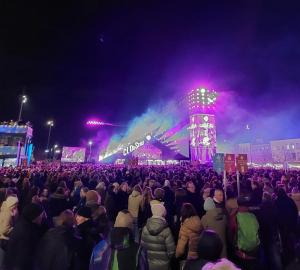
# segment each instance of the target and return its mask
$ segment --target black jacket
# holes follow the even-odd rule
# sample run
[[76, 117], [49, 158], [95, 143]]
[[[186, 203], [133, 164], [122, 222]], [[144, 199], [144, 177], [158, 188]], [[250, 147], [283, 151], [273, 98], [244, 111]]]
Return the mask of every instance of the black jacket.
[[77, 226], [78, 233], [81, 239], [81, 241], [79, 251], [79, 256], [80, 262], [82, 266], [81, 269], [88, 269], [91, 255], [94, 247], [100, 240], [100, 236], [97, 232], [96, 227], [93, 221], [89, 220]]
[[34, 262], [34, 255], [39, 241], [42, 236], [43, 231], [39, 226], [31, 222], [21, 218], [17, 223], [12, 232], [10, 236], [10, 239], [8, 243], [7, 250], [4, 260], [5, 265], [7, 270], [15, 269], [22, 270], [32, 270]]
[[50, 217], [54, 217], [59, 216], [59, 214], [65, 210], [70, 208], [70, 204], [67, 200], [64, 195], [55, 193], [53, 194], [52, 194], [49, 200], [49, 213]]
[[80, 270], [80, 261], [78, 255], [80, 240], [75, 234], [73, 228], [68, 228], [64, 226], [60, 226], [53, 229], [49, 230], [46, 234], [42, 239], [38, 247], [36, 267], [34, 268], [37, 270]]

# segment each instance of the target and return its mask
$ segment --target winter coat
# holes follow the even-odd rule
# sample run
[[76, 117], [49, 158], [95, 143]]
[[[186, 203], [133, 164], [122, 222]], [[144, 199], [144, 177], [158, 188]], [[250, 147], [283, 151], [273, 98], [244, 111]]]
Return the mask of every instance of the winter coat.
[[7, 251], [4, 260], [5, 265], [7, 270], [16, 270], [14, 269], [23, 270], [32, 270], [33, 268], [34, 261], [36, 249], [39, 241], [42, 236], [42, 230], [35, 224], [22, 218], [20, 218], [16, 224], [10, 236], [10, 240], [8, 242]]
[[9, 239], [9, 235], [13, 228], [15, 222], [15, 218], [11, 208], [8, 206], [6, 201], [4, 201], [1, 207], [0, 216], [0, 239], [4, 239], [7, 240]]
[[82, 266], [81, 269], [88, 269], [90, 259], [94, 246], [99, 242], [100, 238], [99, 234], [97, 233], [96, 226], [92, 220], [89, 220], [77, 226], [78, 233], [82, 240], [81, 241], [79, 252], [79, 256], [80, 260]]
[[264, 247], [273, 245], [277, 239], [279, 230], [278, 221], [278, 214], [275, 207], [273, 202], [271, 201], [263, 201], [257, 214], [256, 216], [259, 223], [259, 227], [260, 239]]
[[206, 212], [206, 214], [202, 217], [201, 222], [204, 229], [213, 230], [218, 234], [222, 241], [223, 245], [223, 247], [221, 255], [222, 259], [227, 257], [226, 235], [227, 219], [222, 208], [216, 208], [210, 210]]
[[118, 193], [119, 200], [118, 201], [119, 211], [121, 211], [125, 209], [128, 209], [128, 203], [129, 195], [128, 193], [121, 190]]
[[78, 255], [80, 240], [75, 234], [74, 230], [72, 228], [68, 228], [64, 226], [59, 226], [55, 228], [48, 231], [42, 239], [38, 247], [36, 262], [36, 266], [35, 270], [83, 270], [79, 268], [81, 264]]
[[49, 205], [49, 214], [51, 217], [55, 217], [60, 215], [60, 213], [69, 208], [70, 208], [70, 204], [69, 203], [65, 197], [65, 195], [55, 193], [50, 196]]
[[166, 270], [170, 269], [170, 259], [174, 256], [175, 250], [175, 245], [173, 237], [171, 231], [166, 222], [165, 219], [161, 218], [151, 217], [153, 218], [148, 219], [146, 226], [143, 228], [141, 240], [141, 244], [147, 251], [148, 260], [149, 264], [149, 270]]
[[140, 192], [134, 190], [130, 196], [129, 195], [128, 204], [128, 210], [134, 218], [137, 218], [138, 216], [139, 208], [141, 204], [142, 198], [142, 194], [141, 196]]
[[188, 191], [187, 194], [187, 196], [185, 198], [186, 201], [185, 202], [191, 203], [195, 208], [197, 212], [197, 213], [201, 218], [205, 213], [205, 212], [203, 208], [203, 204], [204, 204], [202, 196], [201, 197], [199, 193], [192, 193]]
[[176, 257], [181, 257], [185, 255], [187, 248], [188, 250], [187, 257], [193, 259], [194, 259], [198, 258], [197, 247], [200, 236], [200, 234], [203, 229], [200, 218], [197, 216], [193, 216], [189, 218], [188, 218], [182, 223], [179, 234], [179, 237], [176, 249]]
[[110, 189], [109, 189], [107, 193], [107, 195], [105, 201], [105, 209], [106, 207], [108, 217], [110, 221], [114, 222], [118, 213], [118, 195], [115, 193]]
[[150, 218], [152, 215], [151, 207], [150, 203], [145, 203], [143, 209], [141, 205], [139, 209], [138, 220], [138, 228], [142, 228], [141, 229], [146, 225], [148, 218]]

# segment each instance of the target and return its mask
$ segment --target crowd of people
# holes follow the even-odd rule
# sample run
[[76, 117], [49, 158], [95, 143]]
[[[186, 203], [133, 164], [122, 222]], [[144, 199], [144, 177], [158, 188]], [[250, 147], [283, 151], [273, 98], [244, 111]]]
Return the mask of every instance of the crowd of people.
[[300, 171], [285, 171], [265, 169], [251, 169], [245, 174], [240, 176], [240, 191], [238, 195], [236, 174], [228, 175], [226, 181], [211, 168], [207, 166], [141, 166], [131, 167], [107, 165], [44, 163], [22, 168], [0, 168], [0, 269], [9, 270], [146, 270], [254, 269], [300, 269], [299, 219], [300, 211]]

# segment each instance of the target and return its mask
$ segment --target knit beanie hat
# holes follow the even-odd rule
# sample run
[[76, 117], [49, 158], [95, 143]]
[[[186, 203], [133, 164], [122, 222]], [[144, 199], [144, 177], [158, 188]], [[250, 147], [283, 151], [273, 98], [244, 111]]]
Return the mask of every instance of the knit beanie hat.
[[22, 214], [25, 219], [29, 221], [32, 221], [38, 217], [44, 212], [44, 208], [39, 204], [31, 203], [24, 207], [23, 212]]
[[125, 210], [123, 210], [119, 212], [116, 218], [116, 220], [114, 226], [115, 227], [119, 227], [128, 228], [132, 229], [133, 227], [133, 218], [129, 211]]
[[14, 196], [9, 196], [6, 200], [5, 202], [8, 208], [10, 208], [14, 206], [19, 202], [18, 197]]
[[204, 203], [204, 210], [207, 211], [211, 210], [215, 208], [216, 208], [215, 204], [212, 198], [210, 197], [206, 198], [206, 199]]
[[151, 208], [152, 214], [154, 217], [165, 217], [166, 215], [166, 209], [163, 204], [159, 203], [153, 203], [155, 204], [151, 204]]
[[79, 208], [76, 214], [79, 216], [84, 217], [89, 219], [90, 217], [91, 219], [91, 208], [84, 206], [86, 207], [83, 207]]
[[86, 194], [86, 204], [100, 204], [101, 202], [101, 198], [97, 191], [93, 190], [89, 190]]

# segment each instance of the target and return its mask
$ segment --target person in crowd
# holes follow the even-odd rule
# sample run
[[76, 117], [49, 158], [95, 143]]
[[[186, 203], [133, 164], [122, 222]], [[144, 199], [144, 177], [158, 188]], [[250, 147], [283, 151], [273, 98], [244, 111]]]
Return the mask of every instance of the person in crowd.
[[153, 199], [153, 196], [152, 191], [150, 187], [145, 187], [143, 193], [142, 199], [139, 210], [138, 219], [138, 225], [139, 229], [142, 229], [146, 223], [149, 216], [150, 218], [152, 214], [150, 203]]
[[108, 269], [110, 257], [111, 255], [111, 249], [110, 249], [108, 236], [110, 231], [108, 218], [107, 218], [106, 214], [104, 214], [99, 217], [98, 218], [96, 224], [96, 231], [98, 235], [99, 239], [97, 244], [94, 247], [92, 252], [89, 266], [89, 270], [91, 270]]
[[35, 258], [35, 253], [36, 253], [38, 244], [43, 234], [44, 230], [42, 229], [43, 221], [45, 217], [45, 213], [43, 207], [38, 204], [33, 204], [31, 203], [24, 207], [22, 214], [11, 233], [10, 238], [7, 245], [6, 253], [4, 259], [4, 265], [6, 270], [26, 270], [33, 269]]
[[170, 262], [175, 253], [175, 245], [173, 237], [170, 229], [164, 217], [166, 216], [166, 210], [163, 204], [159, 203], [151, 204], [152, 217], [148, 219], [147, 223], [142, 231], [141, 244], [147, 252], [149, 267], [150, 270], [170, 270]]
[[118, 197], [119, 185], [116, 183], [112, 184], [110, 184], [108, 188], [106, 197], [105, 206], [110, 221], [113, 222], [114, 222], [118, 213], [118, 208], [119, 210], [118, 203]]
[[63, 187], [58, 187], [55, 192], [50, 196], [49, 205], [49, 214], [51, 218], [59, 216], [60, 213], [69, 208], [70, 205], [65, 195], [65, 191]]
[[165, 194], [165, 193], [164, 189], [160, 188], [156, 188], [154, 191], [154, 198], [152, 202], [151, 201], [151, 205], [152, 203], [156, 204], [154, 203], [160, 203], [164, 202]]
[[123, 182], [120, 184], [119, 195], [119, 199], [118, 204], [120, 211], [126, 209], [128, 209], [129, 189], [128, 183], [127, 182]]
[[147, 262], [140, 263], [139, 259], [140, 257], [138, 253], [139, 251], [139, 244], [135, 243], [132, 229], [133, 229], [133, 218], [128, 210], [121, 210], [118, 214], [113, 228], [110, 235], [110, 243], [111, 249], [110, 253], [109, 266], [108, 270], [116, 270], [139, 269], [139, 264], [142, 264], [140, 268], [142, 269], [142, 265]]
[[196, 187], [193, 181], [188, 181], [186, 185], [187, 193], [186, 198], [186, 202], [191, 203], [194, 207], [195, 208], [197, 213], [199, 216], [203, 216], [204, 215], [203, 202], [202, 198], [196, 191]]
[[180, 221], [181, 211], [182, 206], [187, 200], [186, 195], [187, 197], [187, 191], [185, 189], [181, 188], [177, 188], [175, 191], [175, 206], [174, 204], [175, 210], [175, 224], [179, 225], [178, 232], [179, 232], [180, 225]]
[[228, 185], [226, 195], [227, 193], [227, 199], [225, 205], [226, 212], [227, 212], [229, 216], [236, 213], [238, 209], [237, 196], [235, 192], [234, 191], [232, 186], [229, 186]]
[[71, 200], [73, 205], [78, 205], [81, 199], [81, 190], [83, 186], [83, 183], [79, 180], [75, 181], [74, 182], [74, 187], [70, 195], [71, 196]]
[[278, 214], [271, 194], [264, 192], [263, 194], [262, 203], [259, 210], [256, 215], [258, 220], [260, 229], [259, 234], [261, 243], [261, 247], [265, 256], [264, 257], [264, 261], [265, 269], [279, 270], [283, 269], [280, 253], [280, 238], [279, 233]]
[[216, 208], [220, 208], [224, 209], [225, 207], [224, 198], [224, 194], [222, 189], [216, 188], [214, 191], [213, 200], [215, 204]]
[[201, 219], [201, 223], [204, 229], [207, 230], [212, 230], [216, 232], [222, 241], [223, 247], [221, 255], [222, 259], [227, 257], [227, 241], [226, 237], [227, 225], [227, 219], [222, 208], [216, 208], [214, 201], [212, 198], [208, 197], [205, 201], [204, 205], [204, 209], [206, 213]]
[[263, 189], [262, 189], [257, 181], [252, 180], [251, 183], [251, 190], [252, 188], [251, 197], [251, 202], [252, 206], [258, 206], [260, 205], [262, 201]]
[[1, 207], [4, 201], [6, 200], [7, 196], [7, 189], [5, 188], [0, 188], [0, 210], [1, 208]]
[[176, 257], [183, 259], [197, 259], [198, 257], [197, 247], [199, 240], [201, 231], [203, 230], [203, 225], [202, 227], [201, 221], [193, 205], [189, 203], [184, 203], [181, 210], [181, 228], [180, 228], [178, 241], [176, 249]]
[[280, 188], [277, 193], [277, 198], [275, 202], [275, 206], [277, 211], [280, 216], [278, 220], [283, 252], [283, 262], [285, 266], [293, 260], [295, 255], [294, 246], [294, 239], [296, 234], [298, 218], [298, 210], [296, 205], [294, 201], [288, 196], [283, 188]]
[[49, 192], [48, 188], [44, 188], [41, 192], [39, 198], [40, 196], [40, 201], [43, 202], [49, 202]]
[[105, 212], [106, 212], [106, 209], [102, 206], [101, 205], [101, 198], [99, 194], [94, 190], [89, 190], [86, 194], [85, 198], [86, 198], [85, 202], [86, 200], [85, 206], [91, 209], [91, 216], [94, 222], [97, 218]]
[[300, 192], [298, 187], [294, 187], [292, 190], [291, 195], [291, 197], [295, 203], [297, 207], [298, 211], [298, 216], [300, 216]]
[[128, 199], [128, 210], [132, 216], [133, 218], [133, 229], [134, 237], [136, 242], [139, 242], [138, 220], [138, 215], [142, 200], [142, 190], [140, 186], [141, 185], [135, 185], [132, 192]]
[[96, 229], [96, 224], [93, 222], [92, 217], [92, 213], [91, 208], [90, 208], [86, 206], [81, 208], [76, 212], [75, 218], [77, 227], [77, 229], [78, 233], [82, 240], [81, 240], [79, 252], [79, 257], [81, 265], [81, 269], [88, 269], [91, 255], [94, 247], [98, 242], [100, 239]]
[[101, 181], [97, 184], [96, 189], [96, 190], [100, 196], [102, 200], [102, 203], [104, 203], [106, 199], [106, 185], [104, 181]]
[[191, 259], [187, 260], [184, 266], [183, 270], [197, 270], [202, 269], [203, 266], [209, 262], [213, 263], [220, 259], [222, 250], [223, 250], [223, 246], [222, 241], [217, 233], [211, 230], [205, 230], [201, 233], [197, 247], [198, 257], [197, 259]]
[[251, 204], [251, 195], [243, 194], [238, 199], [238, 204], [239, 208], [236, 214], [230, 216], [230, 222], [229, 227], [231, 238], [232, 244], [235, 248], [235, 254], [238, 265], [242, 267], [242, 269], [249, 270], [259, 269], [259, 249], [260, 245], [259, 232], [259, 224], [255, 215], [249, 212], [249, 207]]
[[82, 265], [80, 259], [78, 255], [80, 249], [81, 239], [76, 235], [74, 227], [75, 225], [75, 220], [73, 212], [70, 210], [65, 210], [59, 215], [57, 224], [58, 226], [48, 231], [41, 240], [38, 247], [36, 258], [35, 270], [81, 270], [80, 267]]
[[164, 205], [167, 211], [166, 222], [167, 220], [167, 222], [171, 228], [174, 228], [174, 222], [175, 208], [174, 210], [175, 195], [172, 189], [171, 188], [171, 184], [169, 180], [165, 180], [163, 189], [164, 191]]
[[5, 250], [6, 245], [9, 238], [9, 235], [13, 229], [14, 226], [18, 216], [18, 203], [19, 201], [17, 196], [15, 195], [11, 195], [6, 198], [6, 199], [2, 204], [0, 212], [0, 238], [1, 248]]

